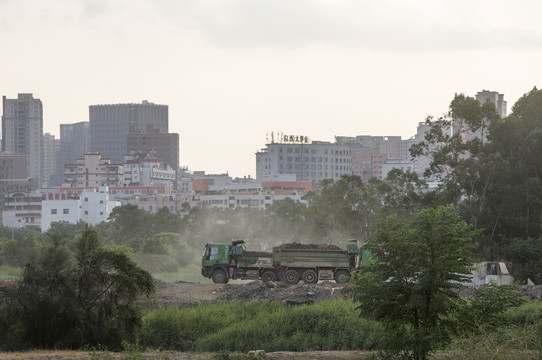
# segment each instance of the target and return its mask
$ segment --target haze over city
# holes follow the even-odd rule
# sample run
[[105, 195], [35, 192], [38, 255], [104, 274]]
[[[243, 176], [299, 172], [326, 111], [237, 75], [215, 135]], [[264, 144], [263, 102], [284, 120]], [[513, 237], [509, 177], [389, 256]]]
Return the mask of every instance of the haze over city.
[[20, 93], [32, 93], [43, 102], [44, 131], [59, 136], [59, 124], [89, 121], [89, 105], [150, 102], [169, 106], [169, 132], [180, 133], [180, 165], [216, 174], [228, 171], [233, 176], [255, 175], [255, 152], [266, 145], [266, 135], [271, 132], [306, 136], [314, 140], [333, 141], [335, 135], [397, 135], [408, 138], [415, 134], [417, 124], [430, 114], [438, 116], [446, 112], [455, 92], [473, 96], [484, 88], [503, 93], [510, 113], [513, 105], [525, 92], [540, 84], [542, 70], [542, 25], [539, 20], [542, 4], [538, 1], [507, 2], [501, 1], [338, 1], [138, 1], [0, 0], [0, 32], [3, 48], [0, 64], [2, 68], [1, 94], [13, 99]]

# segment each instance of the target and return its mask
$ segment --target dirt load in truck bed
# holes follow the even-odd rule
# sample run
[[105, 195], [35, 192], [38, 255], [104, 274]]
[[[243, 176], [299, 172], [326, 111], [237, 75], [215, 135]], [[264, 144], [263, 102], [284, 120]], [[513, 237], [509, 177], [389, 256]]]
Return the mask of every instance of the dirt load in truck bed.
[[334, 250], [332, 251], [341, 250], [345, 250], [335, 245], [317, 244], [311, 244], [291, 243], [287, 243], [279, 246], [277, 248], [281, 249], [302, 250]]

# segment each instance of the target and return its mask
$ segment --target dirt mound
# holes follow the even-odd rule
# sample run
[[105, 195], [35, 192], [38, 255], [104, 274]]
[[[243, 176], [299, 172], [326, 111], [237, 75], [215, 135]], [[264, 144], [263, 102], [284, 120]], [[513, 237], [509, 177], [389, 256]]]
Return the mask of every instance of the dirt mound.
[[263, 301], [267, 300], [278, 301], [289, 304], [307, 304], [316, 302], [329, 300], [338, 297], [346, 297], [340, 291], [346, 285], [325, 281], [315, 284], [305, 284], [289, 285], [279, 282], [275, 282], [265, 283], [261, 281], [254, 281], [247, 284], [237, 285], [226, 285], [218, 290], [222, 294], [217, 297], [217, 301], [229, 301], [233, 300], [250, 301], [258, 300]]
[[305, 244], [297, 243], [293, 242], [295, 243], [289, 243], [283, 244], [277, 247], [277, 248], [281, 249], [302, 250], [344, 250], [339, 247], [335, 245], [317, 244]]

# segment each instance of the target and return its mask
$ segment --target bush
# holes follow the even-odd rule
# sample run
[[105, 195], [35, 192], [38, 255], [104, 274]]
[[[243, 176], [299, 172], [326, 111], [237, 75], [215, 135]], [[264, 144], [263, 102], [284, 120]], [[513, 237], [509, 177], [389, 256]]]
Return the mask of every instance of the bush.
[[517, 286], [511, 285], [501, 285], [489, 284], [491, 285], [482, 286], [477, 289], [473, 298], [468, 301], [458, 312], [458, 320], [457, 329], [463, 332], [468, 331], [477, 331], [481, 328], [493, 328], [506, 323], [506, 312], [523, 304], [528, 300], [522, 295], [517, 293]]

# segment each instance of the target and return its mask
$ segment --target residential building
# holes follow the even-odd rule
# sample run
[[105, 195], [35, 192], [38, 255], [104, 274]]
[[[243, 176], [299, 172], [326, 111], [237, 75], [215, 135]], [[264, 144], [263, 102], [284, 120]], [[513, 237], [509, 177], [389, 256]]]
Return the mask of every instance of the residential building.
[[272, 205], [274, 201], [284, 200], [284, 199], [288, 198], [306, 205], [309, 203], [304, 199], [302, 194], [293, 193], [288, 195], [267, 193], [261, 192], [262, 193], [250, 194], [223, 194], [203, 195], [199, 196], [200, 206], [204, 208], [216, 208], [224, 210], [226, 209], [241, 208], [247, 208], [263, 210], [266, 209]]
[[79, 198], [66, 199], [62, 200], [42, 200], [42, 214], [41, 229], [43, 233], [48, 230], [53, 222], [64, 222], [72, 224], [82, 221], [91, 225], [95, 225], [107, 220], [108, 217], [114, 208], [121, 205], [121, 201], [111, 200], [109, 195], [109, 191], [107, 187], [100, 187], [97, 189], [86, 189], [81, 192]]
[[41, 99], [34, 99], [33, 94], [29, 93], [19, 93], [17, 99], [8, 99], [3, 95], [2, 136], [2, 151], [11, 153], [15, 155], [28, 155], [28, 161], [27, 166], [29, 176], [35, 179], [33, 183], [39, 186], [40, 182], [42, 157], [43, 114], [43, 109]]
[[0, 210], [5, 209], [6, 198], [12, 193], [29, 192], [30, 188], [27, 165], [28, 159], [28, 155], [17, 155], [2, 153], [0, 153]]
[[135, 202], [139, 209], [142, 209], [154, 214], [161, 208], [165, 207], [172, 213], [176, 214], [180, 214], [187, 209], [185, 203], [188, 203], [190, 206], [191, 199], [184, 198], [183, 194], [177, 193], [175, 194], [166, 194], [144, 195], [136, 197]]
[[127, 134], [127, 154], [135, 153], [146, 154], [153, 154], [156, 158], [163, 159], [165, 163], [175, 170], [176, 176], [174, 184], [174, 188], [177, 189], [177, 172], [179, 168], [179, 134], [175, 133], [164, 133], [154, 132], [150, 133], [144, 132], [132, 132]]
[[176, 171], [166, 164], [163, 160], [154, 158], [147, 158], [139, 159], [134, 156], [125, 156], [124, 169], [124, 186], [164, 186], [167, 193], [171, 193], [176, 179]]
[[168, 105], [158, 105], [145, 100], [140, 104], [91, 105], [89, 111], [90, 151], [99, 153], [106, 158], [110, 158], [113, 163], [121, 163], [124, 155], [127, 154], [127, 134], [133, 132], [158, 133], [168, 133]]
[[64, 183], [68, 184], [72, 187], [88, 187], [113, 186], [122, 186], [124, 182], [124, 177], [123, 172], [124, 168], [122, 164], [113, 164], [109, 158], [102, 158], [100, 154], [96, 153], [88, 153], [81, 158], [77, 159], [75, 164], [68, 164], [64, 165]]
[[[107, 187], [110, 199], [120, 201], [124, 204], [129, 203], [134, 203], [132, 200], [139, 196], [166, 194], [166, 188], [162, 186], [113, 186], [111, 187]], [[57, 188], [40, 189], [44, 199], [51, 200], [79, 199], [85, 190], [98, 191], [101, 187], [61, 187]]]

